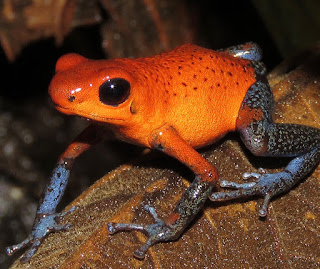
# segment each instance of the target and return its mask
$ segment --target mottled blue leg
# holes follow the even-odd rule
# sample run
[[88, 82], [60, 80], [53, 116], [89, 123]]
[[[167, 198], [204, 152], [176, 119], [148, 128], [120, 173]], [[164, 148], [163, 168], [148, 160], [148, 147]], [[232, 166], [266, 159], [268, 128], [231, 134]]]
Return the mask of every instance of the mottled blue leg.
[[147, 241], [138, 249], [134, 252], [134, 256], [139, 259], [143, 259], [146, 253], [151, 246], [159, 242], [171, 241], [177, 239], [181, 234], [189, 223], [200, 210], [213, 188], [213, 184], [201, 181], [198, 176], [186, 191], [171, 215], [165, 220], [159, 218], [155, 211], [154, 207], [147, 205], [144, 206], [145, 210], [151, 214], [155, 222], [154, 224], [145, 225], [126, 223], [108, 223], [107, 225], [109, 234], [113, 234], [119, 231], [126, 230], [134, 230], [144, 232], [147, 236]]
[[20, 260], [23, 263], [28, 262], [37, 250], [44, 239], [49, 233], [63, 230], [67, 230], [72, 226], [69, 224], [59, 224], [65, 215], [75, 210], [74, 207], [62, 213], [55, 213], [56, 208], [62, 197], [68, 182], [71, 168], [75, 158], [90, 147], [91, 145], [96, 143], [98, 140], [95, 127], [90, 126], [82, 132], [78, 137], [66, 150], [61, 156], [56, 167], [53, 171], [48, 185], [46, 187], [36, 213], [36, 216], [31, 234], [22, 242], [19, 244], [8, 247], [6, 249], [7, 254], [10, 255], [30, 244], [32, 245], [29, 250], [24, 254]]
[[153, 216], [155, 223], [148, 225], [144, 225], [120, 223], [108, 223], [108, 231], [112, 234], [118, 231], [125, 230], [136, 230], [144, 232], [148, 236], [146, 243], [136, 251], [134, 253], [135, 257], [143, 259], [149, 247], [159, 242], [170, 241], [177, 239], [181, 234], [190, 222], [197, 214], [200, 211], [208, 197], [211, 193], [218, 179], [218, 175], [216, 169], [184, 140], [179, 135], [171, 126], [164, 126], [152, 134], [152, 147], [158, 149], [179, 160], [190, 168], [196, 175], [195, 179], [183, 195], [172, 213], [164, 220], [160, 219], [157, 215], [154, 208], [148, 205], [145, 209]]
[[251, 87], [244, 100], [238, 116], [237, 127], [243, 141], [247, 148], [254, 154], [258, 156], [285, 157], [295, 157], [286, 167], [283, 171], [274, 174], [266, 173], [246, 173], [245, 178], [253, 177], [258, 181], [240, 184], [223, 180], [220, 183], [221, 187], [233, 188], [237, 190], [229, 192], [218, 192], [211, 194], [210, 199], [214, 201], [228, 200], [243, 197], [247, 197], [255, 195], [259, 195], [264, 197], [264, 201], [258, 215], [264, 217], [267, 213], [267, 208], [271, 198], [276, 195], [290, 190], [296, 184], [315, 168], [320, 159], [320, 130], [312, 127], [294, 124], [281, 124], [273, 123], [271, 115], [273, 104], [272, 94], [267, 83], [262, 81], [259, 81]]

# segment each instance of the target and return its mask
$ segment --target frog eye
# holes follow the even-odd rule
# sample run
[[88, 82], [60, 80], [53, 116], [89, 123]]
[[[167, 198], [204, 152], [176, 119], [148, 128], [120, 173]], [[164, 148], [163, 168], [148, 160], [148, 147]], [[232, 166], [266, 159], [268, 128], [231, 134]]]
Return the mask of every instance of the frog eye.
[[117, 106], [122, 103], [128, 98], [130, 91], [130, 84], [127, 80], [120, 78], [113, 78], [103, 82], [99, 88], [99, 95], [100, 101], [104, 104], [113, 106]]

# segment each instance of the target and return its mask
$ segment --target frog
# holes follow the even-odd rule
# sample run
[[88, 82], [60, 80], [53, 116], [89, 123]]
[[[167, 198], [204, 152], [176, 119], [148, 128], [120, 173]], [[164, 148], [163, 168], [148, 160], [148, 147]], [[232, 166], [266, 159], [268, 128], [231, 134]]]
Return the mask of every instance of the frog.
[[[212, 50], [192, 44], [186, 44], [169, 51], [151, 57], [93, 60], [74, 53], [64, 55], [57, 61], [55, 74], [49, 86], [49, 94], [57, 110], [68, 115], [75, 115], [89, 120], [89, 125], [66, 149], [59, 158], [37, 208], [34, 224], [30, 234], [22, 243], [6, 248], [7, 253], [11, 255], [17, 251], [31, 244], [30, 249], [19, 259], [23, 263], [28, 262], [37, 251], [42, 242], [50, 233], [69, 229], [73, 224], [63, 223], [64, 217], [74, 211], [74, 207], [62, 213], [56, 212], [56, 208], [64, 193], [73, 164], [78, 156], [93, 146], [105, 140], [119, 140], [136, 145], [160, 151], [178, 160], [191, 170], [195, 176], [193, 181], [184, 193], [171, 214], [165, 218], [160, 218], [153, 205], [145, 204], [144, 208], [154, 218], [154, 223], [146, 225], [134, 223], [107, 223], [107, 229], [110, 234], [126, 230], [141, 231], [147, 235], [146, 242], [133, 253], [136, 258], [143, 259], [150, 247], [157, 243], [177, 240], [202, 208], [207, 200], [217, 202], [239, 198], [260, 196], [264, 199], [258, 213], [262, 217], [266, 217], [269, 203], [273, 197], [288, 191], [308, 175], [317, 165], [320, 159], [320, 129], [302, 125], [275, 123], [272, 117], [274, 106], [273, 94], [268, 83], [266, 67], [262, 62], [262, 50], [256, 43], [250, 42], [218, 50]], [[249, 182], [241, 183], [219, 179], [218, 169], [199, 153], [198, 149], [213, 144], [230, 132], [237, 132], [246, 148], [255, 156], [268, 157], [291, 157], [290, 161], [282, 171], [269, 174], [262, 169], [260, 173], [246, 172], [243, 177]], [[228, 190], [215, 191], [216, 184]]]

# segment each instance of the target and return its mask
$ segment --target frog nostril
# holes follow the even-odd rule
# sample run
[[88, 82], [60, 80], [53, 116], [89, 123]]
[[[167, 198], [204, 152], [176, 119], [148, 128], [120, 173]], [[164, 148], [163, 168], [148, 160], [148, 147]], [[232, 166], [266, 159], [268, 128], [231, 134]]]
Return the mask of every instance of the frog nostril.
[[72, 95], [68, 97], [68, 101], [71, 102], [73, 102], [75, 100], [75, 96]]

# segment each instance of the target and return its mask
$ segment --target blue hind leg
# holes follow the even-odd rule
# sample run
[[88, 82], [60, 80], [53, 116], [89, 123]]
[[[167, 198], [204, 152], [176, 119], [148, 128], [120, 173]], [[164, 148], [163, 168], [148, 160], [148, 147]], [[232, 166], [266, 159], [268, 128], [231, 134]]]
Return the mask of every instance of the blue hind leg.
[[312, 127], [294, 124], [278, 124], [273, 122], [271, 115], [273, 107], [273, 99], [271, 91], [267, 82], [261, 81], [257, 81], [249, 90], [240, 109], [237, 121], [237, 128], [246, 147], [254, 154], [258, 156], [285, 157], [294, 157], [285, 168], [283, 171], [274, 174], [268, 173], [246, 173], [244, 178], [255, 178], [257, 181], [240, 184], [228, 181], [220, 181], [221, 187], [235, 189], [234, 191], [226, 192], [218, 192], [211, 194], [210, 199], [214, 201], [228, 200], [243, 197], [249, 197], [254, 195], [258, 195], [264, 197], [264, 201], [258, 215], [263, 217], [267, 215], [267, 208], [271, 198], [281, 193], [288, 191], [314, 169], [320, 159], [320, 130]]

